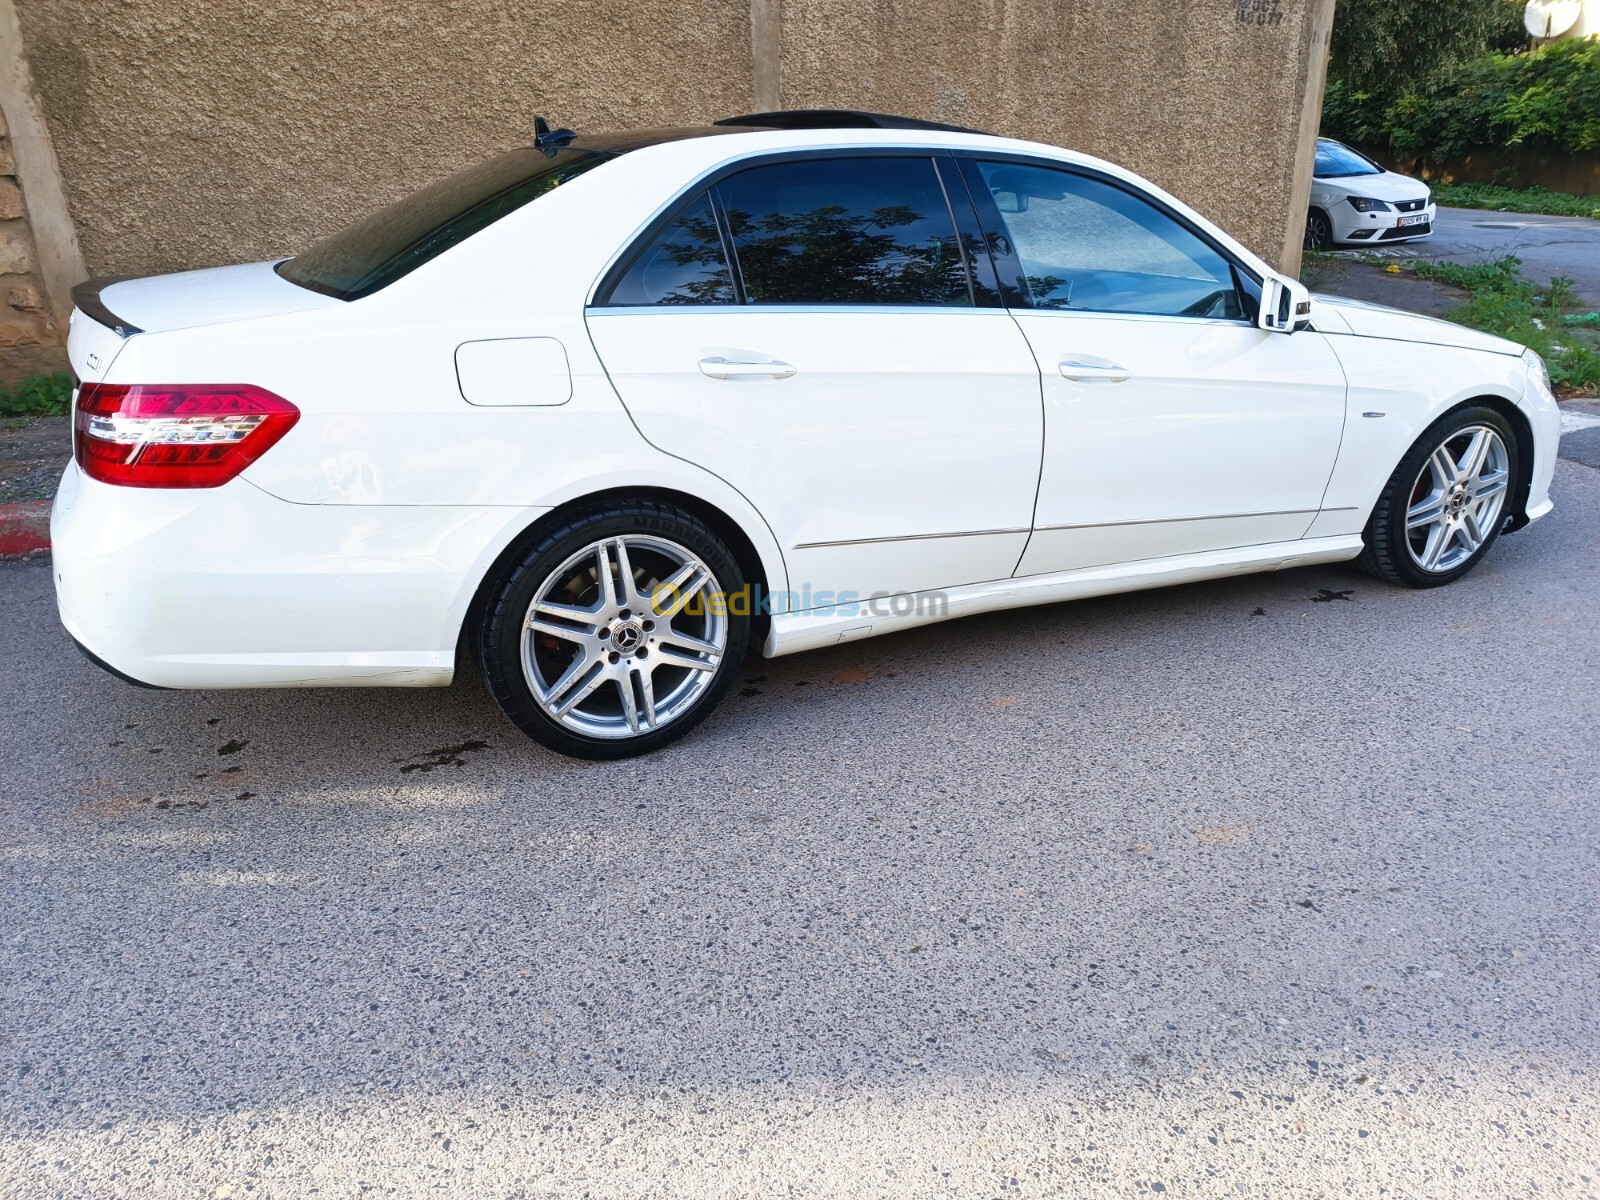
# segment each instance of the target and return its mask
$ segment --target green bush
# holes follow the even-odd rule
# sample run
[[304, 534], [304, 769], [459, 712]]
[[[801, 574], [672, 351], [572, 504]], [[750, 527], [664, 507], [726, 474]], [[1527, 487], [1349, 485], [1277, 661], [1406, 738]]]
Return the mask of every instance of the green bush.
[[1523, 145], [1569, 153], [1600, 150], [1600, 40], [1559, 41], [1522, 54], [1491, 54], [1417, 78], [1397, 77], [1394, 87], [1359, 89], [1337, 79], [1329, 82], [1322, 127], [1327, 136], [1435, 161], [1449, 160], [1481, 148]]
[[1580, 216], [1600, 219], [1600, 196], [1577, 196], [1536, 187], [1520, 189], [1491, 184], [1473, 183], [1436, 184], [1432, 187], [1434, 198], [1442, 205], [1466, 208], [1563, 216]]
[[69, 412], [73, 387], [72, 376], [65, 371], [27, 378], [11, 389], [0, 388], [0, 417], [65, 415]]

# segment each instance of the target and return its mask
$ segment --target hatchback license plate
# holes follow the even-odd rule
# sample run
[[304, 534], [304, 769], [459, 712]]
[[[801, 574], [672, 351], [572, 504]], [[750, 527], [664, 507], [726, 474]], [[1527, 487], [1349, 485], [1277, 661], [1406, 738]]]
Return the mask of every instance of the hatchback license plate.
[[1423, 224], [1427, 224], [1428, 218], [1426, 214], [1417, 214], [1413, 215], [1400, 217], [1397, 223], [1397, 227], [1405, 227]]

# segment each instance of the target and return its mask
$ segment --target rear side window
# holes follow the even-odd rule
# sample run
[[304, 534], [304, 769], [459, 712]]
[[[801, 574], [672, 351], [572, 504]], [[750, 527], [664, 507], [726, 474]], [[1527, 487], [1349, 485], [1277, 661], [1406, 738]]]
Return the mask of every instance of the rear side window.
[[614, 306], [748, 305], [849, 306], [965, 306], [973, 304], [967, 269], [940, 178], [931, 159], [908, 156], [786, 160], [749, 168], [729, 177], [684, 205], [666, 227], [646, 237], [601, 303]]
[[1244, 312], [1231, 262], [1202, 238], [1152, 203], [1110, 183], [1068, 171], [1002, 162], [981, 162], [977, 166], [1022, 268], [1031, 307], [1096, 312], [1241, 319]]
[[611, 293], [609, 304], [621, 306], [687, 305], [702, 304], [730, 305], [737, 302], [719, 228], [708, 197], [703, 193], [640, 250]]
[[510, 152], [425, 188], [380, 211], [353, 224], [277, 267], [279, 275], [298, 285], [345, 300], [357, 299], [379, 290], [496, 221], [615, 155], [568, 148], [549, 155], [533, 147]]
[[913, 157], [851, 158], [782, 161], [744, 170], [717, 187], [742, 281], [744, 302], [753, 305], [972, 305], [966, 267], [941, 183], [931, 158]]

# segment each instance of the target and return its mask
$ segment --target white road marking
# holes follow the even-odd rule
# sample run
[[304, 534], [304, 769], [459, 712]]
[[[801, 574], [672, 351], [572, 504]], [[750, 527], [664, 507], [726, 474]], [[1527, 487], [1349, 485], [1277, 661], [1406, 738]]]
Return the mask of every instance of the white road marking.
[[1600, 414], [1595, 414], [1569, 409], [1563, 409], [1561, 415], [1561, 432], [1565, 434], [1593, 427], [1600, 426]]

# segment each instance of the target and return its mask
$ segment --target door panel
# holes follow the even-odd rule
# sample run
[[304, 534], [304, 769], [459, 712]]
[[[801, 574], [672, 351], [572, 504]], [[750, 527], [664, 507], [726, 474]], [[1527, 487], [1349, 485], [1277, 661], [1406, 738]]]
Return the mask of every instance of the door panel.
[[1005, 310], [860, 308], [851, 310], [661, 307], [590, 311], [588, 323], [599, 356], [643, 436], [655, 446], [715, 472], [746, 495], [767, 520], [785, 551], [797, 608], [828, 606], [818, 593], [896, 594], [1010, 577], [1026, 544], [1038, 482], [1043, 431], [1038, 372], [1024, 336]]
[[1280, 334], [1256, 329], [1244, 272], [1198, 224], [1124, 181], [1032, 159], [965, 159], [961, 168], [1003, 279], [1042, 372], [1046, 412], [1046, 449], [1033, 536], [1018, 573], [1029, 575], [1297, 539], [1312, 525], [1337, 456], [1345, 417], [1345, 379], [1337, 358], [1319, 333]]
[[[1309, 330], [1288, 336], [1226, 321], [1018, 310], [1015, 315], [1031, 341], [1044, 372], [1046, 450], [1033, 536], [1018, 573], [1025, 575], [1302, 538], [1317, 514], [1338, 450], [1346, 412], [1343, 370], [1322, 335]], [[1103, 379], [1069, 365], [1063, 375], [1062, 361], [1119, 369]]]

